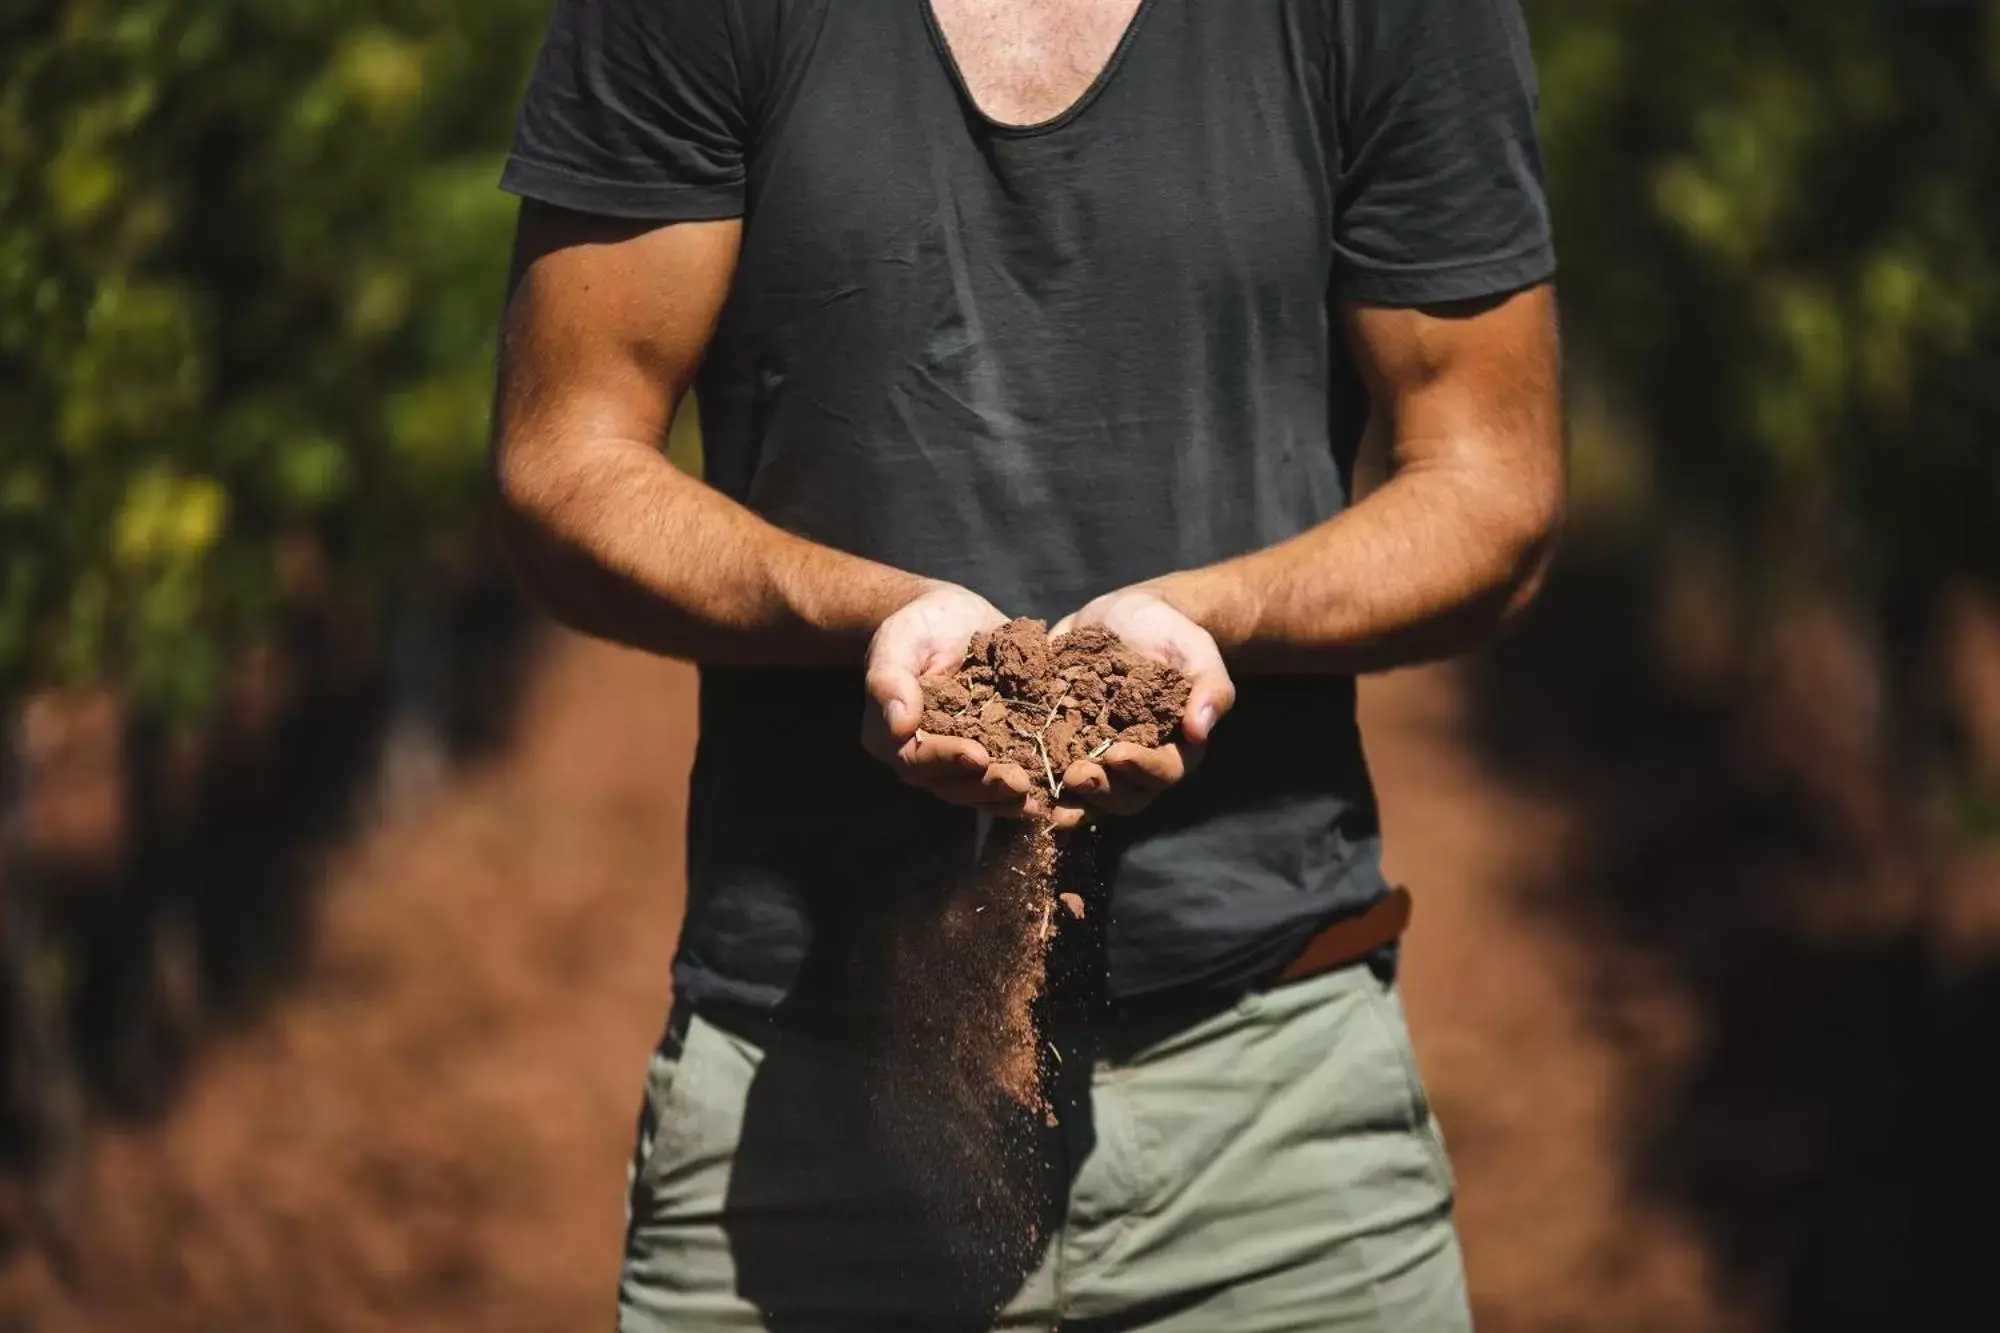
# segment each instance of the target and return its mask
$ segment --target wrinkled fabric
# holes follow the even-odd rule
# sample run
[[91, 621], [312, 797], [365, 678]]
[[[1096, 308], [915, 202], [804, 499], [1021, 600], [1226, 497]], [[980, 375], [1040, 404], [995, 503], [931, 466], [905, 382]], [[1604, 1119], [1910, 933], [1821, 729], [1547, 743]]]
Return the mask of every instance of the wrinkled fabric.
[[[991, 124], [965, 96], [923, 3], [874, 0], [564, 0], [536, 70], [503, 184], [552, 205], [659, 221], [742, 216], [740, 270], [698, 380], [708, 482], [772, 521], [818, 542], [978, 590], [1007, 612], [1055, 619], [1112, 588], [1271, 545], [1339, 513], [1368, 406], [1338, 324], [1341, 299], [1422, 305], [1514, 290], [1547, 279], [1553, 264], [1533, 119], [1534, 83], [1515, 0], [1144, 0], [1124, 43], [1091, 90], [1056, 120], [1029, 129]], [[902, 788], [856, 744], [862, 697], [858, 674], [704, 669], [690, 842], [690, 907], [674, 978], [682, 995], [772, 1005], [868, 933], [900, 896], [930, 890], [970, 859], [974, 816]], [[1381, 895], [1377, 816], [1354, 720], [1351, 679], [1247, 679], [1198, 776], [1140, 817], [1108, 823], [1101, 851], [1111, 896], [1106, 965], [1116, 995], [1226, 989], [1270, 971], [1320, 925]]]
[[632, 1172], [619, 1304], [621, 1333], [776, 1329], [837, 1333], [973, 1333], [977, 1330], [1117, 1329], [1122, 1333], [1465, 1333], [1472, 1327], [1453, 1215], [1453, 1174], [1414, 1060], [1400, 1000], [1365, 967], [1352, 967], [1244, 998], [1198, 1022], [1127, 1052], [1094, 1051], [1085, 1034], [1066, 1033], [1055, 1124], [1038, 1126], [1037, 1159], [1009, 1159], [1002, 1199], [971, 1184], [951, 1118], [893, 1096], [894, 1081], [853, 1051], [786, 1033], [739, 1030], [684, 1005], [652, 1062]]

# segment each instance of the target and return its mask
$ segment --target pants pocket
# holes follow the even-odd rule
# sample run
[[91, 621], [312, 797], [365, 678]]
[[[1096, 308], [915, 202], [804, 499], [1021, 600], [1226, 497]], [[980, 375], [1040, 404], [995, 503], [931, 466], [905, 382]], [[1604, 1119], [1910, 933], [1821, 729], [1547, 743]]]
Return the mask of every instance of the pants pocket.
[[688, 1016], [678, 1009], [671, 1017], [660, 1042], [648, 1057], [645, 1083], [636, 1122], [634, 1148], [627, 1170], [626, 1221], [629, 1226], [638, 1207], [642, 1188], [649, 1176], [667, 1110], [682, 1059], [688, 1026]]
[[1418, 1067], [1405, 1011], [1399, 996], [1389, 984], [1379, 984], [1370, 991], [1369, 1006], [1400, 1063], [1407, 1106], [1410, 1132], [1422, 1142], [1431, 1160], [1432, 1169], [1438, 1184], [1450, 1195], [1455, 1197], [1456, 1183], [1443, 1135]]

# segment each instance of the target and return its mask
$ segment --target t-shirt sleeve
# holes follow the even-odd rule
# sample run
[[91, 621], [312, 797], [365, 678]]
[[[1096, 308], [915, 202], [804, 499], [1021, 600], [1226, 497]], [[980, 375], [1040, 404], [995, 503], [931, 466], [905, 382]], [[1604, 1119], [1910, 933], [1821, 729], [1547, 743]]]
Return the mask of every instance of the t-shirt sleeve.
[[745, 145], [749, 131], [734, 0], [558, 0], [527, 91], [500, 185], [516, 195], [580, 211], [646, 220], [691, 221], [739, 216], [743, 213]]
[[1337, 291], [1345, 297], [1381, 304], [1411, 306], [1497, 295], [1545, 281], [1556, 269], [1543, 167], [1536, 130], [1537, 86], [1520, 0], [1339, 0], [1334, 98], [1338, 152], [1335, 183]]

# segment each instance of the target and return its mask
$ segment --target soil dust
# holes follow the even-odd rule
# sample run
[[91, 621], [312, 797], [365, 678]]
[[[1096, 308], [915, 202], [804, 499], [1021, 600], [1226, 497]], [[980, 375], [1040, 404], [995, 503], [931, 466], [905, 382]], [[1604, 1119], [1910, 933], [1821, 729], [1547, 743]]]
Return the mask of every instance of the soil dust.
[[[1066, 857], [1046, 816], [995, 827], [977, 872], [947, 890], [936, 911], [898, 942], [895, 1012], [905, 1024], [905, 1044], [940, 1055], [968, 1103], [995, 1094], [1028, 1108], [1045, 1107], [1040, 1075], [1045, 1042], [1035, 1023], [1036, 1002], [1045, 985], [1047, 948], [1057, 928], [1057, 903], [1072, 921], [1083, 916], [1083, 895], [1061, 887]], [[1172, 739], [1190, 692], [1189, 681], [1175, 668], [1141, 657], [1106, 629], [1085, 627], [1051, 640], [1043, 621], [1018, 618], [992, 632], [974, 635], [957, 673], [924, 680], [923, 732], [978, 741], [996, 762], [1021, 764], [1051, 802], [1061, 796], [1063, 773], [1077, 760], [1102, 758], [1115, 742], [1154, 747]]]

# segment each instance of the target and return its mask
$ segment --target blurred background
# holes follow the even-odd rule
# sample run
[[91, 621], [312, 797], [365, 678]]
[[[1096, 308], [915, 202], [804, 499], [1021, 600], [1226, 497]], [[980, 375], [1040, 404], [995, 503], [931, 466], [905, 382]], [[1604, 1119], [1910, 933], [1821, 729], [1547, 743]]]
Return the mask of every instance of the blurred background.
[[[538, 1330], [599, 1326], [611, 1306], [625, 1154], [678, 921], [684, 776], [693, 741], [688, 671], [552, 632], [516, 601], [484, 537], [482, 445], [512, 204], [493, 185], [548, 0], [27, 0], [0, 10], [0, 718], [0, 1330]], [[1485, 1330], [1864, 1330], [1986, 1325], [2000, 1166], [2000, 199], [2000, 0], [1530, 0], [1564, 271], [1576, 505], [1564, 562], [1531, 623], [1475, 660], [1368, 682], [1363, 709], [1396, 871], [1420, 893], [1405, 979], [1421, 1056], [1457, 1160], [1472, 1284]]]

